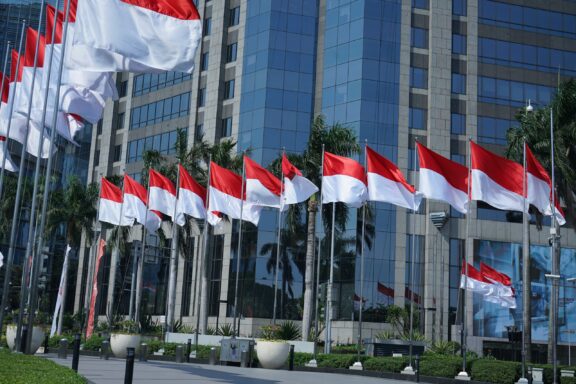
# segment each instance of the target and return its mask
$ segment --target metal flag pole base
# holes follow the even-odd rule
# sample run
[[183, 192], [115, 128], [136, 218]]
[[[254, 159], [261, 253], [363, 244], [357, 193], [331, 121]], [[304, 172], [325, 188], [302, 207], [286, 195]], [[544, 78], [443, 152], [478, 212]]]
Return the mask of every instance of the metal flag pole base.
[[406, 375], [415, 375], [416, 373], [416, 372], [411, 365], [406, 366], [401, 372], [401, 374]]
[[351, 370], [363, 370], [362, 362], [358, 361], [353, 364], [353, 365], [348, 368]]
[[454, 378], [457, 380], [470, 381], [471, 379], [467, 372], [466, 371], [462, 371]]

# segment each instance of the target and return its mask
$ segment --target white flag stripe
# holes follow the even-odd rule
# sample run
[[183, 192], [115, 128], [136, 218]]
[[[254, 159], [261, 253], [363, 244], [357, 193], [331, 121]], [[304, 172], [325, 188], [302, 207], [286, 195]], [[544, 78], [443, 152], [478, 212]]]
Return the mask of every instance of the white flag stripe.
[[134, 219], [122, 215], [122, 222], [120, 222], [120, 218], [122, 209], [122, 203], [117, 202], [109, 199], [100, 198], [98, 214], [99, 215], [98, 220], [104, 222], [114, 225], [129, 226], [133, 225]]
[[63, 304], [64, 293], [65, 287], [64, 285], [66, 281], [66, 276], [68, 269], [68, 265], [69, 255], [71, 248], [68, 244], [66, 250], [61, 274], [61, 278], [58, 292], [57, 296], [57, 300], [54, 313], [51, 327], [50, 336], [51, 338], [56, 333], [59, 314], [60, 314], [60, 309]]
[[[550, 198], [550, 188], [547, 182], [527, 172], [527, 197], [528, 203], [534, 205], [544, 216], [551, 216], [552, 214]], [[559, 225], [563, 225], [567, 222], [565, 219], [555, 207], [554, 213]]]
[[266, 206], [276, 208], [280, 208], [280, 196], [274, 194], [268, 189], [257, 179], [250, 179], [246, 178], [246, 201], [258, 206]]
[[[1, 167], [3, 163], [4, 163], [6, 171], [11, 172], [17, 172], [18, 168], [12, 160], [8, 151], [5, 151], [6, 146], [4, 141], [0, 141], [0, 167]], [[6, 156], [5, 164], [4, 162], [4, 158]]]
[[518, 194], [503, 187], [490, 178], [487, 174], [477, 169], [472, 169], [472, 183], [471, 194], [472, 200], [479, 200], [487, 203], [496, 208], [506, 210], [524, 211], [524, 200], [523, 196]]
[[202, 31], [200, 20], [185, 20], [167, 16], [139, 6], [135, 6], [118, 0], [84, 0], [79, 3], [73, 47], [68, 64], [73, 69], [93, 71], [107, 71], [156, 72], [162, 70], [192, 73], [195, 53]]
[[145, 226], [148, 231], [152, 233], [156, 232], [160, 228], [161, 224], [161, 219], [153, 212], [147, 210], [146, 206], [142, 200], [138, 197], [134, 195], [130, 194], [124, 194], [124, 200], [123, 215], [126, 217], [135, 219], [139, 223]]
[[262, 207], [249, 203], [245, 201], [242, 208], [242, 201], [235, 197], [227, 194], [211, 186], [209, 187], [209, 206], [208, 210], [211, 212], [220, 212], [227, 215], [231, 218], [236, 219], [240, 219], [240, 213], [242, 210], [242, 219], [250, 222], [257, 226], [258, 224]]
[[367, 189], [365, 184], [360, 180], [354, 177], [346, 175], [334, 175], [332, 176], [323, 176], [322, 181], [322, 203], [343, 202], [353, 207], [359, 208], [367, 198]]
[[460, 288], [471, 292], [478, 293], [484, 295], [492, 295], [495, 291], [494, 285], [486, 282], [480, 281], [468, 276], [461, 274]]
[[303, 176], [295, 175], [292, 179], [286, 178], [284, 180], [284, 189], [283, 193], [284, 197], [284, 204], [288, 205], [292, 204], [296, 204], [302, 202], [306, 200], [315, 193], [318, 192], [318, 188], [309, 180]]
[[412, 210], [418, 210], [422, 199], [422, 193], [419, 192], [413, 193], [406, 189], [402, 183], [386, 178], [376, 173], [369, 172], [367, 175], [368, 183], [368, 193], [370, 201], [378, 201], [392, 204]]
[[425, 198], [443, 201], [449, 204], [461, 213], [467, 213], [468, 201], [467, 194], [459, 189], [455, 188], [448, 182], [444, 176], [430, 169], [422, 168], [420, 170], [420, 182], [419, 191], [423, 193]]
[[158, 211], [163, 213], [169, 216], [174, 219], [176, 201], [176, 197], [168, 191], [164, 189], [157, 187], [153, 186], [149, 188], [149, 209]]
[[190, 216], [198, 219], [202, 219], [206, 218], [206, 211], [204, 207], [204, 201], [200, 196], [193, 192], [189, 190], [184, 188], [180, 188], [176, 211], [177, 211], [176, 219], [176, 223], [182, 227], [185, 223], [184, 213]]

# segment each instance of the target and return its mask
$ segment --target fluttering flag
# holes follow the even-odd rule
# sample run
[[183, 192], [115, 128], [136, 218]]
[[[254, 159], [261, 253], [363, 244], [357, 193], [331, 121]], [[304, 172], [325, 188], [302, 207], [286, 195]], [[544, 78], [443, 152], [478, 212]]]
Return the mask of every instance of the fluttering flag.
[[[18, 167], [16, 165], [13, 161], [10, 155], [6, 145], [5, 146], [6, 139], [4, 136], [0, 136], [0, 169], [4, 163], [5, 166], [6, 171], [13, 172], [13, 173], [18, 171]], [[5, 162], [4, 161], [5, 156], [6, 157]]]
[[420, 170], [420, 180], [419, 191], [423, 193], [424, 197], [445, 202], [461, 213], [467, 213], [468, 205], [468, 168], [462, 165], [448, 159], [432, 151], [418, 142], [417, 145]]
[[[543, 215], [550, 216], [552, 215], [551, 203], [552, 183], [548, 174], [544, 168], [532, 153], [528, 145], [525, 146], [526, 154], [527, 190], [527, 198], [528, 202], [537, 208]], [[566, 222], [563, 210], [561, 209], [558, 198], [556, 196], [554, 215], [559, 225], [564, 225]]]
[[495, 289], [494, 284], [488, 280], [482, 275], [480, 271], [470, 264], [468, 264], [468, 270], [466, 276], [466, 267], [464, 264], [462, 267], [461, 276], [460, 289], [464, 289], [471, 292], [480, 294], [486, 296], [492, 295]]
[[199, 14], [192, 0], [82, 0], [77, 9], [76, 27], [71, 54], [67, 63], [72, 69], [102, 72], [115, 72], [119, 71], [142, 72], [175, 71], [191, 73], [194, 67], [195, 53], [202, 35], [202, 25]]
[[59, 287], [57, 297], [50, 333], [50, 337], [54, 336], [57, 330], [57, 327], [59, 315], [64, 315], [61, 312], [61, 308], [63, 304], [64, 295], [66, 280], [66, 275], [68, 272], [68, 266], [69, 254], [71, 250], [70, 245], [67, 245], [61, 273], [61, 278]]
[[149, 232], [154, 233], [160, 228], [162, 221], [159, 213], [148, 209], [148, 201], [147, 190], [141, 185], [128, 175], [124, 175], [124, 204], [123, 215], [129, 218], [135, 219], [139, 223], [145, 226]]
[[291, 163], [284, 152], [282, 159], [282, 170], [284, 178], [283, 204], [288, 205], [301, 203], [311, 197], [314, 193], [318, 192], [318, 187], [312, 183], [309, 179], [303, 177], [302, 172]]
[[135, 218], [130, 218], [123, 214], [123, 199], [122, 190], [103, 177], [101, 181], [101, 188], [98, 215], [98, 220], [104, 222], [118, 226], [132, 226]]
[[484, 263], [481, 263], [480, 268], [480, 272], [485, 279], [491, 282], [494, 286], [493, 292], [485, 297], [485, 300], [499, 305], [505, 308], [509, 308], [513, 309], [517, 307], [516, 302], [515, 294], [510, 277], [505, 274], [498, 271]]
[[[211, 161], [210, 167], [209, 196], [208, 212], [218, 212], [227, 215], [231, 218], [236, 219], [241, 219], [250, 222], [257, 226], [258, 224], [262, 207], [253, 204], [247, 201], [242, 191], [242, 177], [233, 172], [222, 167]], [[219, 216], [213, 215], [208, 215], [208, 220], [210, 224], [215, 225], [213, 220]], [[241, 199], [244, 198], [244, 203]]]
[[525, 203], [524, 199], [523, 184], [523, 167], [519, 164], [491, 152], [471, 141], [472, 172], [471, 199], [483, 201], [496, 208], [504, 210], [510, 210], [523, 212]]
[[368, 198], [366, 175], [363, 166], [355, 160], [325, 152], [324, 155], [324, 162], [322, 180], [322, 203], [342, 202], [354, 207], [360, 207]]
[[206, 189], [193, 179], [183, 166], [179, 163], [179, 182], [180, 182], [176, 212], [176, 223], [182, 227], [185, 223], [185, 214], [198, 219], [206, 219], [206, 209], [205, 205], [206, 201]]
[[244, 162], [246, 178], [246, 201], [258, 206], [266, 206], [276, 208], [280, 208], [282, 188], [281, 181], [270, 172], [245, 155], [244, 157]]
[[149, 170], [149, 197], [148, 206], [150, 210], [155, 210], [169, 216], [174, 220], [176, 205], [176, 189], [174, 185], [167, 177], [152, 169]]
[[96, 300], [98, 293], [98, 282], [99, 268], [102, 258], [104, 254], [106, 243], [104, 239], [100, 239], [98, 246], [97, 254], [94, 271], [92, 285], [92, 289], [89, 307], [88, 312], [88, 320], [86, 332], [86, 338], [88, 339], [92, 336], [94, 329], [95, 310]]
[[408, 183], [399, 168], [393, 163], [370, 148], [366, 146], [367, 156], [368, 199], [371, 201], [378, 201], [392, 204], [409, 209], [417, 211], [420, 205], [422, 198], [422, 193], [416, 191], [414, 187]]

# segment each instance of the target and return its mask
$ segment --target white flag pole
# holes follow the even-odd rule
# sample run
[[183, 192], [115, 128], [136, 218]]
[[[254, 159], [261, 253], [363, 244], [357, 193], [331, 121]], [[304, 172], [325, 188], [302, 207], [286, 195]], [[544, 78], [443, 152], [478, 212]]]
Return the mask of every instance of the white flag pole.
[[64, 259], [63, 263], [61, 276], [59, 288], [51, 327], [50, 336], [51, 337], [55, 335], [55, 333], [61, 334], [62, 322], [64, 311], [63, 311], [65, 295], [65, 287], [67, 280], [67, 275], [69, 255], [71, 249], [70, 245], [67, 245]]
[[[284, 189], [283, 191], [284, 183], [284, 175], [281, 168], [281, 178], [280, 205], [278, 213], [278, 220], [277, 241], [276, 258], [275, 263], [274, 286], [274, 294], [273, 315], [273, 319], [272, 323], [276, 325], [277, 311], [277, 292], [279, 269], [279, 263], [281, 247], [281, 240], [282, 218], [282, 210], [284, 206]], [[285, 149], [283, 148], [282, 154], [285, 155]]]
[[199, 256], [199, 262], [197, 268], [200, 268], [201, 274], [200, 279], [201, 279], [199, 291], [200, 300], [198, 300], [196, 327], [196, 338], [195, 342], [197, 351], [198, 341], [198, 334], [200, 331], [203, 335], [207, 326], [207, 314], [209, 286], [208, 280], [209, 262], [208, 248], [209, 230], [208, 215], [209, 217], [210, 212], [208, 212], [209, 202], [212, 157], [210, 154], [208, 164], [208, 175], [207, 182], [205, 206], [207, 210], [206, 214], [206, 218], [204, 222], [203, 241], [203, 256]]
[[147, 190], [147, 197], [145, 206], [146, 206], [144, 222], [142, 225], [142, 231], [141, 252], [140, 257], [138, 262], [138, 266], [136, 280], [136, 287], [134, 307], [134, 318], [135, 322], [140, 322], [140, 308], [142, 299], [143, 283], [143, 276], [144, 260], [146, 244], [146, 235], [148, 230], [146, 226], [147, 221], [148, 217], [148, 205], [150, 193], [149, 181], [148, 183]]
[[237, 325], [236, 321], [240, 314], [238, 312], [238, 297], [240, 270], [240, 265], [242, 254], [242, 235], [244, 202], [245, 196], [244, 190], [245, 186], [245, 165], [244, 158], [245, 154], [243, 152], [242, 180], [241, 199], [241, 205], [239, 227], [239, 236], [237, 254], [236, 274], [235, 287], [234, 305], [233, 312], [233, 337], [239, 336], [240, 331]]
[[179, 195], [180, 183], [179, 169], [178, 168], [176, 184], [176, 198], [173, 210], [173, 214], [172, 221], [173, 221], [172, 230], [171, 253], [169, 265], [168, 303], [167, 318], [167, 328], [168, 332], [173, 332], [175, 315], [176, 291], [177, 268], [179, 251], [178, 249], [179, 243], [179, 233], [178, 226], [176, 222], [176, 213], [177, 203]]

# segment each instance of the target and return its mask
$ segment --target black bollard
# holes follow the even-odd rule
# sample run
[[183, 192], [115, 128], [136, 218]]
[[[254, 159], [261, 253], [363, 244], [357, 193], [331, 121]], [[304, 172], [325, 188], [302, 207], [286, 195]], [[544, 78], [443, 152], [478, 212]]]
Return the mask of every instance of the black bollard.
[[135, 349], [133, 348], [127, 348], [126, 364], [124, 384], [132, 384], [133, 378], [134, 365], [135, 353]]
[[24, 353], [28, 352], [26, 350], [26, 343], [28, 330], [28, 326], [26, 324], [22, 325], [22, 326], [20, 342], [20, 352]]
[[63, 359], [67, 359], [68, 340], [64, 338], [60, 340], [59, 345], [58, 354], [58, 358]]
[[209, 364], [212, 365], [216, 365], [216, 348], [212, 347], [211, 346], [209, 357]]
[[44, 343], [44, 354], [50, 353], [49, 352], [49, 338], [50, 338], [48, 334], [45, 336]]
[[244, 350], [242, 350], [241, 353], [240, 365], [242, 368], [246, 368], [248, 365], [248, 352]]
[[293, 371], [294, 367], [294, 347], [295, 349], [294, 345], [290, 345], [289, 360], [289, 370], [292, 371]]
[[141, 343], [140, 348], [140, 354], [139, 361], [144, 362], [148, 361], [147, 360], [148, 349], [148, 345], [145, 343]]
[[192, 339], [188, 339], [187, 348], [186, 360], [189, 364], [190, 361], [190, 359], [191, 349]]
[[110, 344], [109, 340], [104, 340], [102, 343], [100, 353], [100, 359], [108, 360], [109, 359], [110, 345]]
[[417, 354], [415, 358], [416, 372], [416, 382], [419, 382], [420, 380], [420, 371], [419, 367], [420, 363], [420, 356], [418, 355]]
[[76, 333], [74, 337], [73, 353], [72, 368], [75, 372], [78, 372], [79, 359], [80, 347], [81, 338], [80, 334]]
[[178, 363], [182, 363], [184, 359], [183, 358], [183, 346], [181, 345], [177, 345], [175, 351], [175, 362]]

